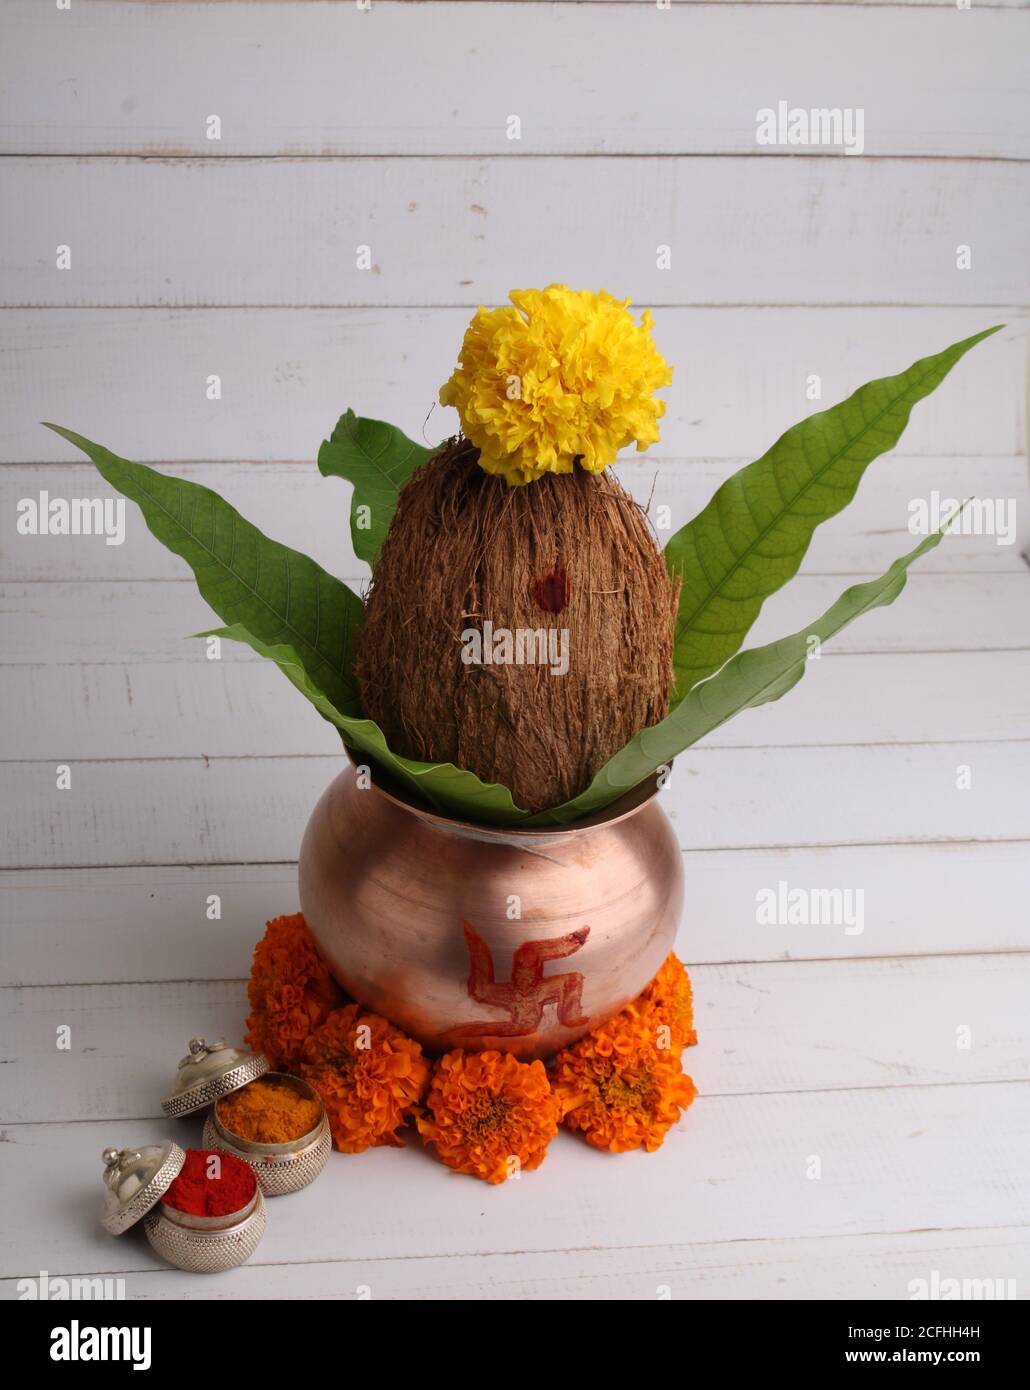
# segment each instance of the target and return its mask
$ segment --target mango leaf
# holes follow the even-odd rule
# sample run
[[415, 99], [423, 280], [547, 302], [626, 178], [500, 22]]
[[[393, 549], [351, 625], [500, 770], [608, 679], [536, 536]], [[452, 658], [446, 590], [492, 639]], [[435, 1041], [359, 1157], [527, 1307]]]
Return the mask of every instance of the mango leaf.
[[817, 525], [837, 514], [850, 501], [869, 462], [895, 445], [907, 423], [913, 406], [936, 388], [961, 357], [979, 342], [999, 330], [1000, 325], [974, 335], [933, 356], [921, 359], [901, 374], [868, 382], [842, 403], [811, 416], [789, 429], [763, 456], [723, 482], [705, 509], [670, 538], [665, 554], [669, 570], [683, 579], [676, 629], [674, 702], [681, 701], [697, 683], [719, 669], [740, 647], [766, 599], [796, 573]]
[[202, 596], [226, 624], [240, 623], [267, 642], [287, 642], [295, 648], [312, 683], [337, 705], [358, 701], [353, 672], [354, 643], [363, 620], [363, 607], [358, 595], [307, 556], [268, 538], [211, 489], [121, 458], [80, 435], [56, 425], [49, 426], [89, 456], [105, 480], [140, 506], [147, 526], [158, 539], [191, 566]]
[[323, 442], [318, 453], [318, 467], [323, 476], [338, 475], [353, 484], [350, 518], [352, 541], [356, 555], [373, 567], [395, 511], [398, 493], [415, 469], [436, 452], [409, 439], [397, 428], [385, 422], [357, 416], [349, 409], [339, 420], [329, 440]]
[[247, 642], [255, 651], [274, 660], [291, 681], [340, 732], [345, 743], [363, 750], [445, 813], [505, 824], [516, 822], [529, 814], [515, 806], [507, 788], [481, 782], [474, 774], [447, 764], [426, 764], [392, 754], [378, 725], [362, 717], [353, 669], [354, 647], [364, 614], [359, 597], [306, 556], [266, 537], [212, 490], [123, 459], [68, 429], [49, 426], [88, 455], [108, 482], [138, 504], [152, 533], [191, 566], [204, 599], [229, 625], [209, 634]]
[[639, 733], [599, 771], [588, 789], [563, 805], [532, 817], [528, 824], [565, 823], [605, 807], [741, 711], [781, 698], [803, 677], [813, 638], [823, 643], [862, 614], [893, 602], [905, 586], [907, 568], [917, 559], [938, 545], [944, 532], [937, 531], [896, 562], [879, 578], [849, 588], [822, 616], [801, 631], [773, 643], [739, 653], [716, 674], [696, 686], [660, 723]]
[[339, 709], [312, 683], [296, 650], [287, 643], [265, 643], [239, 623], [197, 635], [201, 637], [216, 636], [245, 643], [260, 655], [271, 659], [327, 720], [338, 728], [345, 743], [367, 754], [396, 778], [445, 813], [492, 824], [514, 824], [529, 814], [514, 805], [509, 789], [497, 784], [486, 784], [473, 774], [450, 763], [427, 763], [396, 755], [388, 747], [385, 736], [375, 722], [362, 716], [358, 708], [348, 712]]

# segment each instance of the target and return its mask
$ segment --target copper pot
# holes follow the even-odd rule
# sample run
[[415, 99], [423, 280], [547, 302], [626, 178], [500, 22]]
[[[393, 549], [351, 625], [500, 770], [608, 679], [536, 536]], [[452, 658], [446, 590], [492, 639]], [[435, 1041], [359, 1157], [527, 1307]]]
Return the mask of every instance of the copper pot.
[[568, 828], [497, 829], [455, 821], [416, 805], [383, 777], [370, 782], [350, 763], [323, 794], [307, 826], [299, 859], [300, 902], [304, 916], [339, 983], [351, 997], [419, 1040], [431, 1054], [457, 1047], [504, 1049], [524, 1059], [547, 1057], [610, 1017], [646, 987], [673, 946], [683, 900], [682, 854], [658, 799], [654, 778], [599, 814]]

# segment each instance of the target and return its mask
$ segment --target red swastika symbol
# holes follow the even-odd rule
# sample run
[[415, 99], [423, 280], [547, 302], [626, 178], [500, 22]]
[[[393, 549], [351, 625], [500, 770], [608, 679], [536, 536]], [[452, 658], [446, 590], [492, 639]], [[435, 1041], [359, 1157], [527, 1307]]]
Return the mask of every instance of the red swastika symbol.
[[546, 1006], [554, 1003], [559, 1022], [568, 1027], [578, 1027], [588, 1022], [582, 1012], [583, 976], [576, 970], [544, 978], [543, 970], [545, 962], [570, 956], [581, 948], [589, 935], [589, 925], [558, 938], [526, 942], [516, 949], [512, 964], [512, 979], [508, 982], [496, 982], [492, 954], [487, 943], [464, 918], [461, 923], [470, 958], [469, 995], [478, 1002], [502, 1009], [510, 1015], [507, 1022], [486, 1021], [461, 1025], [446, 1031], [455, 1036], [515, 1037], [527, 1035], [539, 1028]]

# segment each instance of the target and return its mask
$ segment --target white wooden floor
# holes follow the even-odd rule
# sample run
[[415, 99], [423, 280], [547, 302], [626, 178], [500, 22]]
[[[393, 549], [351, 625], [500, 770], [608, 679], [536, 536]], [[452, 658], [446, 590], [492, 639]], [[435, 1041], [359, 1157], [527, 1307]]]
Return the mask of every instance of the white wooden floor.
[[[1027, 207], [1026, 11], [1005, 4], [958, 16], [953, 5], [678, 5], [663, 19], [642, 5], [408, 5], [211, 4], [75, 3], [70, 14], [11, 0], [12, 74], [2, 139], [8, 188], [0, 226], [0, 483], [2, 615], [0, 1041], [0, 1289], [40, 1272], [122, 1275], [129, 1297], [762, 1298], [909, 1297], [909, 1281], [942, 1277], [1030, 1280], [1030, 577], [1024, 411], [1028, 290], [1018, 224]], [[700, 1044], [685, 1057], [701, 1095], [658, 1154], [608, 1157], [561, 1133], [542, 1169], [496, 1189], [451, 1174], [417, 1146], [333, 1158], [316, 1186], [270, 1205], [268, 1233], [250, 1264], [227, 1276], [194, 1278], [160, 1266], [139, 1233], [112, 1239], [97, 1227], [102, 1148], [171, 1135], [195, 1143], [200, 1127], [162, 1120], [158, 1103], [192, 1034], [242, 1036], [248, 954], [267, 917], [296, 910], [295, 856], [307, 814], [340, 761], [336, 736], [274, 670], [228, 644], [216, 663], [187, 638], [211, 617], [184, 572], [129, 511], [126, 544], [13, 534], [19, 498], [109, 495], [79, 458], [35, 422], [47, 417], [217, 488], [258, 524], [358, 583], [341, 485], [320, 479], [310, 458], [346, 404], [418, 432], [473, 306], [520, 284], [564, 277], [655, 303], [662, 349], [678, 368], [659, 456], [619, 466], [633, 491], [669, 505], [679, 527], [726, 476], [804, 412], [807, 374], [822, 374], [825, 402], [991, 322], [1007, 322], [917, 413], [897, 455], [876, 462], [851, 509], [819, 532], [798, 581], [766, 606], [752, 640], [792, 630], [909, 547], [908, 502], [933, 491], [1017, 499], [1020, 542], [952, 536], [917, 568], [902, 599], [849, 628], [782, 703], [746, 714], [680, 760], [666, 800], [683, 848], [688, 901], [677, 949], [694, 976]], [[773, 46], [792, 99], [844, 90], [868, 105], [871, 159], [753, 157], [751, 119]], [[758, 925], [755, 894], [783, 880], [792, 887], [864, 889], [864, 929]], [[364, 84], [394, 60], [401, 44], [438, 83], [398, 82], [389, 122]], [[378, 274], [354, 273], [351, 243], [372, 239]], [[673, 240], [678, 275], [655, 274], [654, 243]], [[975, 275], [952, 271], [958, 240], [976, 242]], [[210, 148], [203, 119], [222, 106], [226, 143]], [[509, 109], [527, 117], [518, 150], [502, 140]], [[555, 63], [538, 64], [534, 24], [547, 24]], [[357, 90], [339, 84], [339, 54], [356, 52]], [[51, 270], [57, 244], [73, 244], [73, 275]], [[203, 393], [210, 372], [226, 384], [217, 405]], [[490, 52], [489, 81], [469, 56]]]

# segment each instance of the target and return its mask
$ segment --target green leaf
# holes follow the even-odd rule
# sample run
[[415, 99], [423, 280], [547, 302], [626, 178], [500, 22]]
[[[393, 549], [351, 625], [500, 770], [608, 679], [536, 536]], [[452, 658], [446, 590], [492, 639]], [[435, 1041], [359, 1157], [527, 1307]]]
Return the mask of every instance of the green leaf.
[[229, 626], [206, 634], [242, 641], [273, 661], [322, 714], [339, 729], [345, 743], [362, 750], [445, 813], [501, 824], [517, 823], [529, 814], [514, 805], [508, 788], [481, 782], [474, 774], [451, 765], [423, 763], [392, 754], [378, 725], [362, 716], [353, 668], [355, 642], [364, 615], [359, 597], [306, 556], [266, 537], [212, 490], [120, 458], [70, 430], [48, 425], [88, 455], [108, 482], [139, 505], [151, 532], [192, 567], [201, 595]]
[[[395, 511], [399, 491], [415, 469], [436, 452], [409, 439], [397, 428], [385, 422], [358, 417], [349, 409], [339, 420], [329, 440], [323, 442], [318, 453], [318, 467], [323, 476], [338, 475], [353, 484], [350, 519], [353, 546], [357, 556], [373, 567]], [[367, 513], [359, 512], [359, 508], [367, 508]]]
[[141, 507], [148, 528], [159, 540], [191, 566], [202, 596], [226, 624], [241, 624], [268, 643], [286, 642], [294, 649], [312, 683], [338, 706], [358, 702], [353, 671], [354, 646], [364, 615], [359, 596], [305, 555], [270, 539], [210, 489], [121, 458], [80, 435], [56, 425], [48, 426], [89, 456], [105, 479]]
[[639, 733], [599, 771], [588, 789], [562, 806], [533, 817], [529, 824], [571, 821], [607, 806], [703, 737], [743, 710], [776, 700], [789, 691], [804, 675], [812, 637], [823, 643], [862, 614], [893, 602], [904, 588], [908, 566], [940, 543], [943, 532], [936, 532], [913, 550], [893, 563], [886, 573], [874, 580], [849, 588], [821, 617], [801, 631], [771, 644], [739, 653], [716, 674], [696, 686], [660, 723]]
[[1000, 328], [987, 329], [915, 364], [902, 374], [869, 382], [843, 402], [792, 427], [761, 458], [734, 474], [721, 486], [705, 509], [671, 538], [666, 549], [667, 568], [682, 579], [674, 657], [675, 672], [674, 701], [682, 700], [696, 684], [717, 671], [740, 647], [767, 597], [795, 575], [817, 525], [838, 513], [850, 501], [869, 462], [895, 445], [915, 404], [934, 390], [968, 350]]
[[487, 823], [503, 825], [516, 824], [529, 814], [515, 806], [509, 790], [501, 785], [484, 783], [472, 773], [448, 763], [425, 763], [396, 755], [388, 747], [385, 736], [375, 722], [363, 717], [357, 707], [347, 711], [339, 709], [311, 680], [298, 653], [287, 643], [265, 643], [239, 623], [198, 636], [218, 636], [246, 643], [257, 653], [274, 661], [290, 680], [340, 732], [344, 742], [368, 755], [399, 780], [446, 814]]

